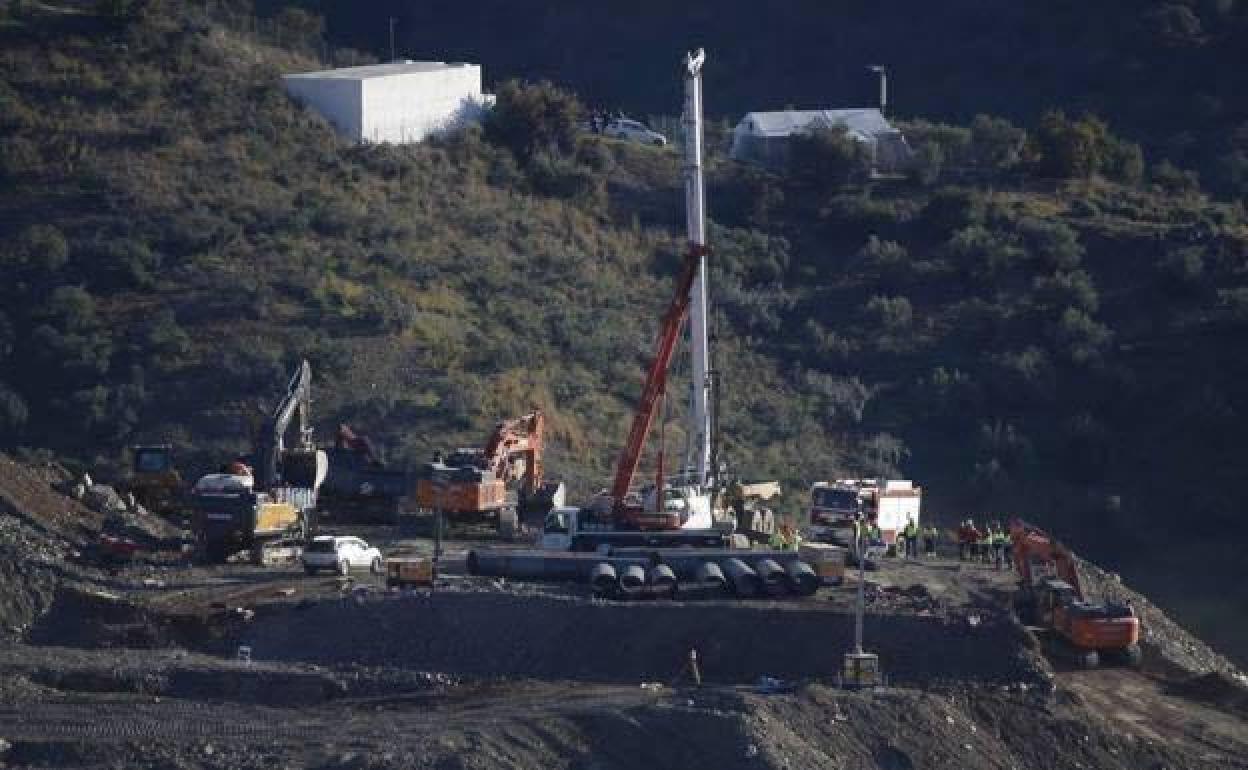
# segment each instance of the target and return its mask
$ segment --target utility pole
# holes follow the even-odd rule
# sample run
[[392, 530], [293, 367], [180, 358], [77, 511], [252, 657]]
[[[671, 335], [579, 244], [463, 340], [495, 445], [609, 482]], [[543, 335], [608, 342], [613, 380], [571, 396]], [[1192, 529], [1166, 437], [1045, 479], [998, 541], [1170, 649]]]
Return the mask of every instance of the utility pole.
[[391, 16], [389, 19], [389, 35], [390, 57], [390, 62], [394, 62], [397, 60], [395, 36], [395, 30], [397, 21], [397, 17]]

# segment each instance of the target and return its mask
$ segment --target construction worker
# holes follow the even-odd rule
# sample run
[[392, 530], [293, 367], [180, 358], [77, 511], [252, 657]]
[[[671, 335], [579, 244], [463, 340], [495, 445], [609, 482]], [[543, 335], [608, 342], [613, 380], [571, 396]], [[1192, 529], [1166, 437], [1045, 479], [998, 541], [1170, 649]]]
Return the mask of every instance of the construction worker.
[[973, 519], [968, 518], [965, 522], [960, 535], [960, 554], [963, 560], [975, 560], [977, 556], [977, 545], [980, 534], [974, 523]]
[[938, 530], [933, 526], [929, 526], [923, 530], [924, 546], [924, 554], [928, 557], [934, 557], [936, 549], [936, 543], [938, 536]]
[[867, 540], [870, 545], [875, 546], [882, 546], [883, 544], [882, 534], [877, 521], [872, 520], [867, 528]]
[[992, 525], [988, 523], [983, 531], [977, 531], [976, 546], [976, 552], [977, 560], [983, 563], [990, 563], [992, 559], [993, 535]]
[[907, 558], [918, 558], [918, 547], [919, 529], [914, 520], [913, 516], [910, 516], [904, 529], [904, 533], [906, 540], [906, 549], [905, 553]]
[[769, 543], [770, 547], [775, 550], [787, 550], [789, 546], [789, 542], [786, 535], [786, 525], [777, 526], [770, 538]]
[[1002, 569], [1006, 568], [1006, 559], [1005, 555], [1008, 538], [999, 525], [995, 532], [994, 541], [994, 555], [997, 569]]

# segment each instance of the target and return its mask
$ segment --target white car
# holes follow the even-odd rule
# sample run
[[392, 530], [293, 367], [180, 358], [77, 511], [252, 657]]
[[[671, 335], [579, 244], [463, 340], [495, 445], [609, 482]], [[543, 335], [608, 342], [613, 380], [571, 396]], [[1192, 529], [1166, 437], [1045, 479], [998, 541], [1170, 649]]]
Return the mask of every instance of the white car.
[[624, 118], [617, 118], [609, 121], [603, 132], [607, 136], [623, 140], [634, 141], [639, 143], [657, 146], [666, 146], [667, 142], [666, 137], [659, 133], [650, 129], [643, 124], [635, 120]]
[[384, 570], [382, 554], [377, 548], [369, 546], [366, 542], [358, 538], [349, 536], [316, 536], [303, 550], [302, 559], [305, 570], [310, 576], [320, 570], [330, 570], [346, 577], [352, 569], [367, 569], [374, 574], [381, 574]]

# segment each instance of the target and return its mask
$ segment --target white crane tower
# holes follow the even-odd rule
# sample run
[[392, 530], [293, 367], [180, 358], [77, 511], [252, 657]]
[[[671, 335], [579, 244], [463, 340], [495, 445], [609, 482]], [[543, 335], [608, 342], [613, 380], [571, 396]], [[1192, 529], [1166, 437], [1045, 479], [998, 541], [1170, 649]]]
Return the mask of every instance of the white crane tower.
[[686, 199], [687, 231], [690, 248], [700, 254], [698, 269], [690, 294], [690, 329], [692, 406], [687, 465], [696, 471], [695, 485], [704, 488], [712, 483], [716, 471], [712, 467], [711, 402], [712, 376], [710, 368], [707, 322], [708, 311], [707, 282], [705, 196], [703, 165], [702, 67], [705, 61], [705, 50], [699, 49], [685, 57], [685, 99], [682, 120], [684, 139], [684, 162], [683, 167]]

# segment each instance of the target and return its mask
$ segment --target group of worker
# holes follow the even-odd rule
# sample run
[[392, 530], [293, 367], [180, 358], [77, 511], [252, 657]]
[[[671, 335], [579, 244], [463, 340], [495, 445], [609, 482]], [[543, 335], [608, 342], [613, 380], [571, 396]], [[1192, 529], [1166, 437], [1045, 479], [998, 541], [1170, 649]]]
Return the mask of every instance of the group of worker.
[[[930, 558], [935, 556], [940, 531], [932, 526], [920, 528], [911, 516], [904, 528], [896, 534], [895, 546], [897, 555], [916, 560], [920, 557], [920, 544], [924, 556]], [[854, 527], [855, 542], [863, 543], [865, 549], [887, 547], [876, 520], [867, 520], [860, 513], [855, 520]]]
[[769, 544], [772, 549], [779, 550], [798, 550], [802, 542], [802, 536], [787, 520], [775, 528], [774, 532], [771, 536]]
[[959, 558], [963, 561], [976, 561], [993, 564], [999, 569], [1008, 568], [1011, 564], [1013, 547], [1011, 538], [1001, 522], [988, 522], [982, 530], [977, 527], [972, 519], [968, 518], [962, 522], [957, 531], [959, 547]]

